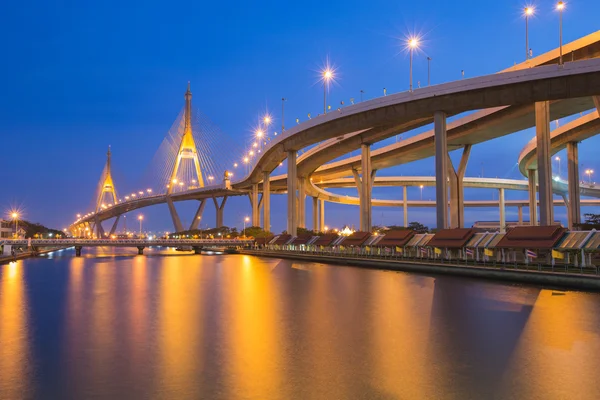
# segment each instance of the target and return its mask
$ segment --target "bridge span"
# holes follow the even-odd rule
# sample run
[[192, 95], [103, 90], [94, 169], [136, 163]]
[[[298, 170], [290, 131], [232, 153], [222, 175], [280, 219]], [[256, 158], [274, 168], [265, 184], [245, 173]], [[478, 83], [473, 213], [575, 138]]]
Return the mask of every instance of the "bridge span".
[[88, 239], [66, 238], [64, 239], [7, 239], [0, 241], [0, 245], [15, 247], [25, 247], [34, 249], [45, 248], [74, 247], [76, 251], [76, 256], [81, 256], [81, 250], [85, 247], [133, 247], [138, 249], [138, 254], [143, 254], [143, 250], [147, 247], [187, 247], [193, 249], [198, 255], [204, 248], [236, 248], [251, 245], [255, 239], [240, 238], [232, 239], [192, 239], [188, 238], [176, 239], [166, 239], [162, 238], [150, 239]]
[[[231, 183], [226, 171], [223, 185], [208, 185], [177, 193], [169, 184], [166, 193], [123, 202], [117, 200], [78, 219], [72, 226], [95, 224], [101, 237], [101, 221], [113, 217], [117, 218], [112, 230], [123, 212], [153, 204], [168, 203], [176, 230], [182, 230], [181, 222], [172, 202], [193, 199], [200, 200], [197, 215], [202, 213], [206, 199], [212, 198], [217, 210], [217, 226], [222, 225], [222, 211], [228, 196], [249, 194], [252, 208], [252, 225], [260, 225], [260, 206], [264, 209], [263, 227], [270, 227], [270, 193], [288, 192], [287, 231], [293, 233], [305, 224], [305, 201], [307, 194], [320, 199], [325, 197], [314, 179], [325, 188], [328, 180], [341, 177], [350, 169], [359, 192], [361, 230], [370, 231], [372, 223], [371, 207], [376, 202], [371, 195], [376, 169], [434, 155], [436, 164], [437, 227], [458, 227], [464, 225], [462, 189], [464, 185], [464, 173], [471, 145], [532, 126], [538, 131], [536, 145], [546, 146], [550, 139], [549, 121], [597, 107], [600, 90], [600, 59], [584, 59], [599, 55], [600, 31], [572, 43], [573, 61], [562, 65], [552, 64], [552, 55], [541, 56], [527, 63], [496, 74], [442, 84], [365, 101], [321, 115], [287, 130], [268, 145], [245, 178]], [[536, 187], [540, 193], [540, 221], [542, 225], [554, 223], [552, 193], [562, 189], [553, 182], [549, 155], [543, 152], [538, 154], [538, 179], [529, 176], [530, 206], [534, 204]], [[403, 141], [399, 145], [371, 153], [371, 144], [429, 123], [434, 123], [434, 130]], [[189, 131], [191, 93], [188, 88], [186, 95], [185, 127], [177, 159], [195, 157]], [[320, 166], [323, 160], [336, 154], [330, 151], [336, 146], [346, 151], [361, 147], [361, 158]], [[456, 170], [449, 160], [448, 151], [463, 148], [463, 158]], [[288, 174], [275, 180], [269, 175], [286, 158]], [[446, 125], [447, 117], [469, 111], [481, 110], [456, 122]], [[320, 143], [306, 155], [298, 157], [298, 150]], [[451, 213], [444, 204], [451, 203]]]

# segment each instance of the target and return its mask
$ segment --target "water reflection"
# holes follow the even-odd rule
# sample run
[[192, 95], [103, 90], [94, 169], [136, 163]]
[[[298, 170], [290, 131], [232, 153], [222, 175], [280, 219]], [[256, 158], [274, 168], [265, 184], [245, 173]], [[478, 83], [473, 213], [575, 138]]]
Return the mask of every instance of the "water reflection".
[[30, 336], [28, 318], [28, 306], [25, 285], [23, 262], [19, 261], [4, 265], [0, 265], [0, 399], [15, 399], [32, 397], [33, 389], [29, 383], [31, 381], [33, 365], [30, 358]]
[[32, 397], [44, 393], [44, 397], [169, 399], [176, 398], [244, 399], [337, 398], [411, 399], [550, 398], [595, 398], [600, 389], [595, 370], [600, 363], [600, 295], [555, 291], [447, 277], [436, 277], [233, 255], [207, 257], [189, 256], [150, 248], [143, 257], [124, 250], [101, 249], [78, 259], [68, 253], [51, 259], [34, 259], [0, 269], [0, 398]]

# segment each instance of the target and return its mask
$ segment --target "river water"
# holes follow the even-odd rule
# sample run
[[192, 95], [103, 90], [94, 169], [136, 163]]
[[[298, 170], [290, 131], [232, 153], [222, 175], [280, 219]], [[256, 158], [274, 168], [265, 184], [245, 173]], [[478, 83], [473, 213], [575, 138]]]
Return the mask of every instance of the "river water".
[[134, 255], [135, 249], [115, 250], [110, 248], [84, 252], [84, 257], [76, 258], [71, 250], [0, 266], [0, 399], [40, 398], [45, 399], [387, 399], [600, 399], [600, 295], [448, 277], [381, 271], [240, 255], [200, 256], [148, 249], [145, 256]]

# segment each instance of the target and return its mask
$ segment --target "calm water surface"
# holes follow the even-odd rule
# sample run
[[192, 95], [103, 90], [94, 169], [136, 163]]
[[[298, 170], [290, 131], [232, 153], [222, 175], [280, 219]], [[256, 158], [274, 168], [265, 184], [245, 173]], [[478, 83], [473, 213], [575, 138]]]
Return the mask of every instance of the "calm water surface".
[[134, 256], [135, 250], [104, 249], [87, 253], [77, 259], [68, 251], [0, 267], [0, 399], [40, 398], [97, 399], [596, 399], [600, 398], [600, 294], [559, 291], [439, 276], [434, 277], [238, 255], [197, 256], [147, 250], [147, 256]]

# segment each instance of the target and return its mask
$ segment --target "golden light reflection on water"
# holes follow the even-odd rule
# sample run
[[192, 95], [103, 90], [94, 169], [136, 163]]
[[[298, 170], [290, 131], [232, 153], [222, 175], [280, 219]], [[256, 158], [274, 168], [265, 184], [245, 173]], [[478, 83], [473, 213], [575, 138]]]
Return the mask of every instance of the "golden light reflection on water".
[[369, 343], [366, 355], [373, 367], [366, 369], [373, 389], [392, 398], [435, 398], [440, 389], [439, 383], [430, 372], [434, 360], [425, 356], [430, 322], [431, 306], [434, 278], [422, 277], [406, 274], [387, 273], [381, 275], [378, 280], [373, 276], [370, 283], [371, 287], [365, 308], [371, 316], [367, 321], [370, 333], [365, 338]]
[[203, 260], [199, 257], [187, 256], [163, 257], [158, 273], [158, 286], [157, 335], [155, 339], [157, 343], [158, 358], [156, 366], [158, 376], [155, 382], [157, 392], [168, 392], [177, 393], [182, 397], [187, 397], [193, 394], [199, 377], [198, 372], [203, 361], [202, 342], [204, 338], [203, 330], [209, 328], [202, 325], [205, 310], [202, 306], [202, 291], [199, 287], [199, 283], [203, 281], [201, 264]]
[[284, 328], [278, 318], [282, 292], [278, 293], [272, 275], [272, 269], [267, 265], [262, 265], [256, 258], [244, 256], [241, 261], [241, 269], [230, 268], [236, 265], [230, 265], [223, 271], [231, 287], [227, 288], [228, 297], [223, 310], [229, 317], [226, 329], [226, 363], [228, 367], [225, 372], [228, 382], [223, 382], [232, 398], [244, 395], [252, 394], [253, 398], [263, 399], [272, 398], [275, 392], [280, 398], [283, 390], [282, 373], [285, 365], [281, 349], [281, 335]]
[[[150, 250], [144, 257], [127, 253], [86, 257], [49, 260], [35, 260], [46, 272], [43, 283], [57, 290], [36, 292], [33, 282], [28, 290], [21, 265], [0, 267], [0, 343], [11, 342], [11, 346], [0, 346], [0, 398], [20, 398], [27, 390], [34, 365], [64, 366], [64, 371], [36, 371], [36, 376], [55, 376], [59, 381], [55, 387], [41, 379], [33, 391], [60, 398], [51, 390], [59, 387], [74, 398], [209, 398], [213, 399], [378, 398], [387, 399], [564, 398], [582, 388], [575, 398], [590, 398], [600, 391], [596, 368], [600, 363], [600, 295], [551, 291], [450, 277], [433, 277], [237, 255], [206, 257], [179, 255], [162, 256]], [[39, 306], [65, 309], [62, 321], [28, 322], [28, 315], [42, 315]], [[63, 346], [49, 345], [60, 350], [59, 358], [39, 361], [30, 357], [48, 357], [41, 349], [58, 335]], [[64, 284], [65, 274], [59, 268], [68, 268], [68, 285]]]
[[25, 291], [25, 283], [23, 265], [21, 261], [0, 266], [0, 399], [16, 399], [30, 397], [31, 388], [29, 384], [31, 370], [29, 341], [28, 310], [27, 297]]

